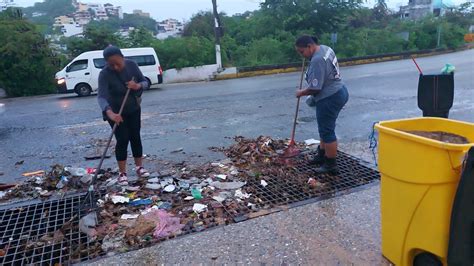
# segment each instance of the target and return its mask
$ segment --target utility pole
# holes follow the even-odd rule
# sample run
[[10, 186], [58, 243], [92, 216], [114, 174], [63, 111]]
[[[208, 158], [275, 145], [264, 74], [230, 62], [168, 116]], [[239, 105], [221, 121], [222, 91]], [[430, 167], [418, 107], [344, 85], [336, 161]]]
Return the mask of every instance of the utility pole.
[[441, 25], [438, 25], [437, 36], [437, 48], [439, 48], [441, 43]]
[[213, 11], [215, 23], [215, 39], [216, 59], [216, 63], [218, 68], [218, 72], [222, 71], [222, 63], [220, 39], [222, 37], [223, 33], [220, 21], [219, 15], [217, 9], [217, 5], [216, 0], [212, 0], [213, 7]]

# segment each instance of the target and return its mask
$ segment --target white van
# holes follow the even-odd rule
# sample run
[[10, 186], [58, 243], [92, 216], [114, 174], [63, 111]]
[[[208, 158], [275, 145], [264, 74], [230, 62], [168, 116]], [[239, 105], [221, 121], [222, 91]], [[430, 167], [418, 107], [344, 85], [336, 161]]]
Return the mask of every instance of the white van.
[[[64, 69], [56, 73], [56, 80], [58, 93], [67, 93], [74, 92], [81, 96], [87, 96], [98, 90], [98, 81], [99, 73], [106, 64], [106, 63], [103, 57], [103, 50], [91, 51], [83, 53], [70, 62]], [[132, 48], [130, 49], [121, 49], [122, 52], [125, 58], [135, 61], [145, 77], [151, 85], [163, 83], [163, 72], [154, 48]]]

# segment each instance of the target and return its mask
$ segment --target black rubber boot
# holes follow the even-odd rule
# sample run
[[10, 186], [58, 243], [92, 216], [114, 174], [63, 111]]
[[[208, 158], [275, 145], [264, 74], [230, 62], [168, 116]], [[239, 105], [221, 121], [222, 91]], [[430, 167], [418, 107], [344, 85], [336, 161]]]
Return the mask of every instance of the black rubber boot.
[[317, 174], [321, 174], [338, 175], [339, 173], [337, 165], [337, 161], [336, 158], [329, 158], [325, 157], [325, 161], [322, 166], [314, 170]]
[[324, 164], [325, 160], [325, 150], [322, 150], [319, 145], [317, 149], [317, 154], [308, 162], [311, 164], [321, 165]]

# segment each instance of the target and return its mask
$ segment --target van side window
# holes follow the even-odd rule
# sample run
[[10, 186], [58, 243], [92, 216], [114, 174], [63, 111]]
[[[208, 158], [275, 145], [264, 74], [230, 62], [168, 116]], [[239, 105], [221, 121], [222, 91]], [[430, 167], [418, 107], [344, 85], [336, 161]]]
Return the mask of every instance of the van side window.
[[105, 67], [106, 63], [105, 59], [101, 58], [97, 59], [93, 59], [94, 65], [95, 67], [99, 69], [103, 69]]
[[88, 67], [88, 61], [87, 59], [85, 60], [79, 60], [72, 63], [66, 70], [66, 72], [73, 72], [87, 69]]
[[144, 55], [142, 56], [127, 56], [126, 58], [128, 59], [136, 62], [138, 66], [149, 66], [157, 64], [153, 55]]

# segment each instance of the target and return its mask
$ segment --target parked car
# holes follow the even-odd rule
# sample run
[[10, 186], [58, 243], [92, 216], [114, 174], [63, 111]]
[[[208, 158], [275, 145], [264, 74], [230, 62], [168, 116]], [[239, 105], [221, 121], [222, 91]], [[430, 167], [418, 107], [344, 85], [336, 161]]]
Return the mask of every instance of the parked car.
[[[103, 57], [103, 50], [85, 52], [74, 59], [63, 69], [55, 74], [58, 93], [69, 93], [74, 92], [81, 96], [87, 96], [98, 90], [98, 79], [100, 71], [107, 64]], [[163, 71], [160, 65], [158, 57], [154, 49], [152, 48], [132, 48], [128, 49], [121, 49], [122, 52], [125, 58], [135, 61], [138, 65], [143, 74], [148, 81], [150, 85], [159, 84], [163, 83]]]

